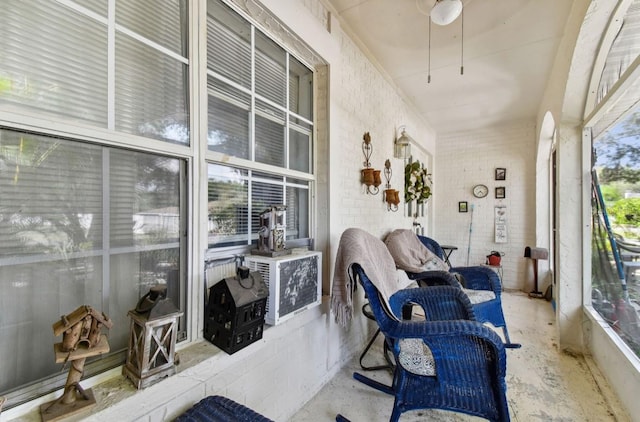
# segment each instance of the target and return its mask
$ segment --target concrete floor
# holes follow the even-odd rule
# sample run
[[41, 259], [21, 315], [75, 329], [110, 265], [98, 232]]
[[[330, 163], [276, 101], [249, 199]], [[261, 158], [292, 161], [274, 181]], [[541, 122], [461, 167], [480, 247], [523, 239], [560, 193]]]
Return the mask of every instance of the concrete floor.
[[[507, 350], [507, 391], [511, 420], [524, 422], [533, 421], [630, 421], [593, 361], [589, 358], [558, 352], [556, 347], [557, 341], [553, 310], [550, 303], [542, 299], [531, 299], [523, 292], [505, 292], [503, 296], [503, 306], [511, 340], [522, 344], [522, 348]], [[352, 372], [361, 370], [356, 357], [289, 421], [292, 422], [333, 421], [338, 412], [353, 422], [383, 422], [389, 420], [393, 404], [393, 398], [370, 388], [352, 379]], [[482, 419], [452, 412], [435, 410], [405, 412], [400, 422], [421, 421], [477, 421]], [[381, 342], [368, 356], [367, 364], [382, 363]], [[367, 375], [390, 384], [391, 376], [388, 371], [367, 372]]]

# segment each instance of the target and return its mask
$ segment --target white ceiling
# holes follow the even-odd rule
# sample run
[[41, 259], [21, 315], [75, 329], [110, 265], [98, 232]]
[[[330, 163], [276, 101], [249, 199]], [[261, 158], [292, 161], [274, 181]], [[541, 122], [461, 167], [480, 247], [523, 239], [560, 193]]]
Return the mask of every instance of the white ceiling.
[[428, 66], [429, 19], [427, 14], [436, 0], [328, 0], [338, 13], [338, 18], [347, 31], [357, 37], [406, 97], [438, 133], [472, 129], [489, 125], [521, 120], [535, 121], [538, 109], [571, 5], [571, 0], [464, 0], [464, 74], [460, 75], [461, 61], [461, 17], [446, 27], [431, 24], [431, 82], [427, 84]]

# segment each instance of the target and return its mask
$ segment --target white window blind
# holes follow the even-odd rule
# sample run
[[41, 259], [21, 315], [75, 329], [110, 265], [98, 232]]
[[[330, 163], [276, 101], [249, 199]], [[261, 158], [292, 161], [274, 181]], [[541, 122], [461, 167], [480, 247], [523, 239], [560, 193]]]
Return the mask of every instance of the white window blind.
[[[121, 363], [128, 339], [127, 312], [152, 285], [164, 282], [174, 303], [185, 310], [185, 228], [184, 198], [186, 186], [185, 160], [103, 146], [67, 138], [58, 138], [0, 128], [0, 336], [16, 340], [0, 343], [0, 353], [6, 364], [0, 366], [0, 395], [7, 395], [10, 407], [65, 384], [49, 346], [60, 340], [53, 337], [51, 323], [85, 303], [106, 312], [115, 322], [109, 333], [111, 354], [87, 365], [86, 374]], [[187, 0], [116, 2], [113, 10], [102, 0], [55, 1], [7, 0], [0, 15], [0, 109], [11, 112], [19, 110], [60, 123], [75, 120], [87, 125], [187, 145], [189, 140], [188, 18]], [[115, 11], [114, 19], [108, 16], [110, 9]]]
[[[208, 227], [209, 247], [218, 247], [248, 245], [256, 242], [258, 230], [260, 229], [260, 214], [274, 205], [286, 204], [287, 208], [287, 239], [307, 238], [309, 234], [309, 181], [290, 179], [280, 176], [244, 170], [222, 165], [209, 164], [208, 207], [209, 223]], [[249, 192], [252, 193], [249, 201]]]
[[[219, 0], [209, 0], [207, 4], [208, 150], [247, 160], [243, 170], [220, 164], [209, 164], [209, 247], [214, 248], [255, 244], [259, 228], [259, 215], [272, 205], [287, 204], [287, 240], [307, 239], [310, 234], [310, 196], [311, 180], [290, 182], [288, 178], [293, 170], [313, 175], [313, 71], [296, 59], [266, 34], [254, 27]], [[256, 168], [265, 169], [265, 164], [272, 173], [256, 172]]]
[[53, 1], [19, 0], [3, 1], [0, 17], [0, 108], [7, 110], [18, 107], [32, 110], [37, 113], [52, 114], [106, 128], [108, 115], [107, 106], [107, 26]]
[[219, 1], [209, 0], [207, 7], [208, 18], [207, 23], [207, 68], [247, 89], [251, 89], [251, 27], [249, 23]]
[[247, 171], [226, 166], [209, 164], [208, 169], [208, 246], [213, 247], [247, 245], [249, 232], [248, 217], [249, 204], [248, 200], [249, 192], [249, 180]]
[[184, 309], [180, 272], [184, 247], [184, 214], [181, 210], [181, 199], [186, 191], [183, 160], [9, 130], [0, 130], [0, 315], [0, 336], [18, 340], [0, 342], [0, 352], [6, 364], [0, 366], [0, 394], [59, 373], [60, 368], [52, 357], [51, 345], [61, 340], [54, 338], [51, 323], [82, 305], [89, 305], [103, 311], [113, 319], [114, 326], [109, 333], [112, 355], [126, 349], [129, 328], [127, 312], [153, 284], [165, 283], [176, 305]]
[[250, 159], [249, 131], [250, 127], [250, 95], [209, 76], [208, 81], [209, 94], [208, 99], [208, 120], [209, 124], [208, 139], [208, 149], [241, 158]]
[[255, 118], [255, 161], [273, 165], [280, 167], [285, 167], [285, 159], [284, 155], [285, 149], [285, 113], [263, 102], [256, 100], [256, 108], [257, 110]]
[[183, 0], [163, 0], [162, 7], [157, 7], [159, 3], [155, 0], [138, 0], [134, 1], [116, 0], [116, 24], [134, 31], [149, 40], [171, 50], [177, 54], [187, 57], [188, 38], [183, 30], [188, 18], [186, 4]]
[[260, 31], [256, 31], [256, 46], [255, 50], [256, 72], [256, 92], [260, 95], [280, 106], [286, 106], [286, 82], [287, 78], [286, 67], [286, 54], [284, 50], [276, 44]]
[[[64, 5], [55, 1], [19, 0], [7, 0], [0, 15], [0, 108], [11, 110], [22, 108], [38, 115], [47, 114], [96, 126], [179, 144], [189, 144], [188, 57], [187, 0], [166, 0], [161, 7], [151, 0], [130, 2], [120, 0], [115, 3], [116, 24], [107, 17], [106, 2], [88, 1], [70, 2]], [[109, 25], [113, 25], [114, 39], [109, 40]], [[109, 55], [110, 42], [115, 46], [113, 57]], [[108, 75], [113, 67], [114, 75]]]

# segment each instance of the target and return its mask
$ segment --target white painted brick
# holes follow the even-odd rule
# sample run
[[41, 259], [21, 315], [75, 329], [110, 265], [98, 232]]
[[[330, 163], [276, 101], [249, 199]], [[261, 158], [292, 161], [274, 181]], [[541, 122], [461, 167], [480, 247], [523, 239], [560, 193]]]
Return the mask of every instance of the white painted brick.
[[[526, 262], [523, 256], [524, 248], [535, 241], [535, 197], [535, 124], [524, 122], [502, 127], [489, 128], [473, 132], [444, 136], [438, 140], [438, 152], [436, 156], [437, 163], [452, 163], [448, 165], [438, 165], [434, 179], [434, 197], [448, 197], [448, 201], [434, 201], [436, 222], [433, 237], [441, 243], [458, 245], [459, 249], [452, 254], [451, 260], [454, 265], [466, 265], [469, 245], [469, 228], [472, 213], [457, 213], [458, 201], [466, 201], [474, 207], [469, 265], [482, 263], [491, 250], [498, 250], [505, 254], [502, 259], [505, 288], [525, 290], [527, 286]], [[494, 243], [494, 209], [495, 205], [505, 205], [507, 209], [508, 243], [500, 244]], [[471, 195], [471, 188], [478, 183], [486, 184], [490, 191], [487, 197], [479, 200]], [[507, 168], [506, 181], [494, 181], [494, 171], [496, 167]], [[505, 186], [506, 198], [502, 200], [494, 199], [495, 186]]]

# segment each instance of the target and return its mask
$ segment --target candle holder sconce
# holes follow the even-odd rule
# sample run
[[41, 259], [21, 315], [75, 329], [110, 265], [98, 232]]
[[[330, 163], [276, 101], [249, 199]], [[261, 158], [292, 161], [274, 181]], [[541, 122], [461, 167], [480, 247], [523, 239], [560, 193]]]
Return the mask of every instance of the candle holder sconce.
[[387, 210], [395, 212], [398, 210], [398, 206], [400, 201], [399, 196], [399, 191], [391, 188], [390, 180], [392, 175], [391, 164], [389, 158], [385, 162], [384, 174], [386, 181], [386, 188], [384, 192], [384, 199], [387, 204]]
[[365, 132], [363, 139], [362, 148], [365, 160], [362, 164], [366, 167], [361, 170], [362, 183], [366, 185], [366, 193], [374, 195], [379, 192], [379, 187], [382, 183], [381, 178], [381, 171], [373, 169], [370, 164], [370, 159], [372, 152], [371, 138], [369, 132]]

